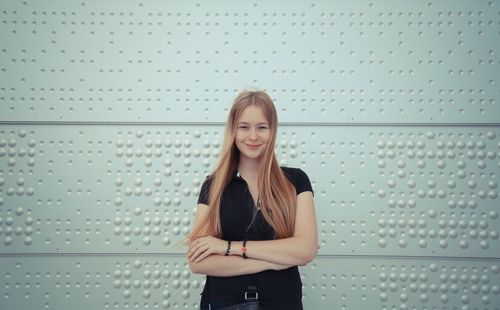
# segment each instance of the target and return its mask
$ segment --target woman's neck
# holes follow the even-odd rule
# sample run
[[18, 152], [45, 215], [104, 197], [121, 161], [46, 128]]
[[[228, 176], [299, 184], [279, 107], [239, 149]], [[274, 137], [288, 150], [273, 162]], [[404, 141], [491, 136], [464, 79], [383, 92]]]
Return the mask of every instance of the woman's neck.
[[241, 176], [242, 175], [245, 179], [245, 177], [250, 178], [257, 178], [259, 170], [259, 161], [256, 159], [250, 159], [242, 157], [240, 157], [240, 160], [238, 166], [238, 170]]

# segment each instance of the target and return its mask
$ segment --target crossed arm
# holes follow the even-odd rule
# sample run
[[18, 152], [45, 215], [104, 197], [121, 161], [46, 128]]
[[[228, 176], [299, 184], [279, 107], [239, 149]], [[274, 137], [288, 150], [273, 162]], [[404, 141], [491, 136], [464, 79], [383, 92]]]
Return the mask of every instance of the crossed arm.
[[[247, 241], [246, 246], [248, 259], [242, 258], [242, 241], [233, 241], [231, 245], [231, 256], [224, 256], [227, 246], [227, 242], [212, 236], [201, 237], [191, 242], [187, 254], [190, 268], [193, 273], [205, 274], [215, 276], [232, 276], [255, 273], [266, 270], [279, 270], [294, 266], [307, 264], [316, 256], [318, 248], [317, 244], [317, 226], [312, 191], [301, 192], [297, 197], [297, 210], [295, 224], [295, 235], [284, 239], [261, 241]], [[208, 213], [208, 206], [200, 203], [197, 209], [194, 226], [199, 225]]]

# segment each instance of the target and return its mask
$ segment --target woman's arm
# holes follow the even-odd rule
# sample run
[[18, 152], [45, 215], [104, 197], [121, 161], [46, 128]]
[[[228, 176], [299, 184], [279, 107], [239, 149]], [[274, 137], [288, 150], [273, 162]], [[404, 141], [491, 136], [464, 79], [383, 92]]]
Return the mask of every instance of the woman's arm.
[[[193, 273], [210, 275], [215, 276], [234, 276], [255, 273], [270, 269], [277, 270], [284, 269], [291, 266], [278, 264], [262, 260], [254, 259], [244, 259], [240, 256], [226, 256], [224, 255], [227, 248], [227, 242], [210, 236], [206, 236], [217, 240], [217, 243], [222, 250], [219, 250], [219, 253], [208, 254], [204, 259], [196, 262], [188, 259], [190, 269]], [[208, 206], [204, 204], [199, 204], [195, 216], [194, 227], [200, 224], [208, 214]], [[192, 247], [192, 242], [190, 242], [190, 250]], [[194, 243], [198, 242], [198, 238]]]
[[251, 274], [271, 269], [274, 270], [281, 270], [291, 266], [281, 265], [257, 259], [245, 259], [240, 256], [210, 255], [198, 263], [190, 262], [189, 265], [192, 273], [199, 274], [207, 274], [205, 275], [224, 277]]
[[[246, 246], [246, 255], [251, 258], [287, 266], [304, 265], [311, 261], [316, 255], [318, 250], [316, 217], [315, 212], [312, 191], [301, 192], [297, 197], [297, 210], [295, 224], [295, 233], [293, 237], [283, 239], [263, 241], [247, 241]], [[217, 254], [221, 255], [225, 253], [226, 246], [226, 242], [212, 236], [200, 237], [190, 245], [188, 256], [190, 262], [198, 263], [202, 261], [211, 254]], [[231, 254], [242, 255], [242, 241], [235, 242], [233, 241], [231, 247]]]

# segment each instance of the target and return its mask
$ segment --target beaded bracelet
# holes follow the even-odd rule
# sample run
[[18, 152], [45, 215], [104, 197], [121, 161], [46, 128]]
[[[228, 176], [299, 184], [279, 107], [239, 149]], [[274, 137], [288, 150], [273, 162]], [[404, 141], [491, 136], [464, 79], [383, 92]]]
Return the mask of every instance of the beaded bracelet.
[[229, 256], [230, 255], [231, 245], [231, 240], [228, 240], [227, 247], [226, 251], [225, 256]]
[[247, 239], [243, 240], [243, 245], [241, 250], [243, 258], [247, 259], [245, 258], [247, 258], [246, 251], [247, 251], [246, 244], [247, 240], [245, 240]]

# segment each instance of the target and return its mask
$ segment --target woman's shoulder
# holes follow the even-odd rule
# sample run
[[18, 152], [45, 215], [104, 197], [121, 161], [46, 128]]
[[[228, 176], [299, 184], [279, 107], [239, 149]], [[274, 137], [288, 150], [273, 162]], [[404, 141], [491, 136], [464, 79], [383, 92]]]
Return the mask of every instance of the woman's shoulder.
[[308, 176], [302, 169], [298, 168], [281, 166], [281, 168], [288, 179], [294, 186], [296, 190], [297, 194], [298, 194], [305, 191], [312, 191], [312, 187]]
[[208, 204], [209, 198], [209, 194], [212, 180], [210, 175], [208, 176], [206, 176], [206, 177], [202, 184], [199, 195], [198, 202], [198, 203], [207, 204]]
[[302, 175], [306, 175], [306, 173], [300, 168], [291, 167], [285, 166], [281, 166], [281, 168], [285, 174], [285, 175], [290, 177], [294, 177]]

